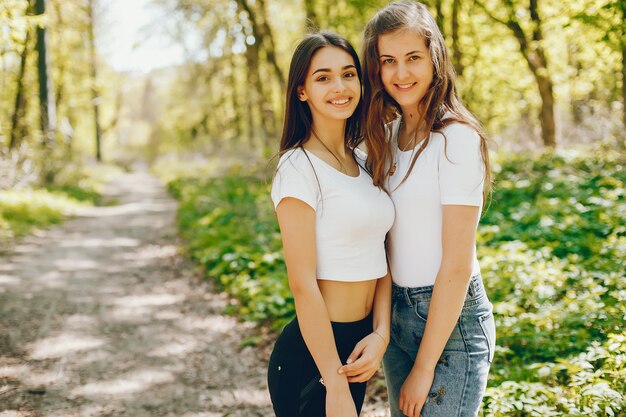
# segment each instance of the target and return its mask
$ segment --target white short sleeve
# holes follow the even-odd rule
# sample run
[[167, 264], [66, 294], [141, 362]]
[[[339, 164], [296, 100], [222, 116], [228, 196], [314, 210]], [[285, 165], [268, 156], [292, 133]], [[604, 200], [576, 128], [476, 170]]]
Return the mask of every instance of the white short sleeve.
[[319, 190], [317, 180], [313, 168], [303, 150], [299, 149], [295, 149], [284, 154], [280, 159], [272, 185], [271, 192], [271, 196], [275, 209], [284, 198], [291, 197], [302, 201], [316, 210], [319, 196]]
[[483, 200], [484, 172], [484, 165], [480, 147], [480, 138], [476, 131], [466, 125], [456, 123], [444, 129], [445, 137], [444, 146], [441, 147], [439, 157], [439, 181], [441, 200], [441, 205], [457, 205], [482, 206]]
[[365, 165], [365, 164], [367, 160], [367, 155], [365, 151], [359, 148], [355, 148], [354, 150], [354, 154], [356, 159], [356, 162], [360, 165], [366, 166]]

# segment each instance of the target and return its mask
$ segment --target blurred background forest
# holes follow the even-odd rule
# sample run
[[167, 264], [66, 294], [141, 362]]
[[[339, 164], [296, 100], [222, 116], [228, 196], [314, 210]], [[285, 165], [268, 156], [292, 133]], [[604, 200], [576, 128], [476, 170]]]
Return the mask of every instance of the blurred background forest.
[[[95, 0], [1, 0], [0, 5], [0, 240], [9, 241], [38, 227], [60, 221], [78, 204], [98, 204], [100, 186], [118, 170], [151, 167], [180, 202], [179, 225], [190, 254], [233, 299], [230, 312], [277, 329], [293, 316], [293, 302], [287, 286], [278, 230], [268, 197], [268, 159], [278, 148], [288, 65], [293, 48], [302, 35], [317, 27], [343, 33], [359, 50], [364, 23], [387, 1], [343, 0], [141, 0], [127, 2]], [[494, 201], [480, 223], [479, 256], [498, 324], [498, 345], [484, 407], [485, 416], [626, 416], [626, 287], [623, 261], [626, 256], [624, 144], [626, 136], [626, 0], [427, 0], [444, 34], [456, 69], [461, 97], [491, 134], [495, 179]], [[138, 37], [131, 37], [112, 22], [121, 15], [141, 23]], [[168, 54], [173, 44], [181, 51], [174, 60]], [[143, 44], [152, 44], [152, 53], [139, 54]], [[385, 396], [381, 380], [371, 388]], [[129, 54], [119, 54], [122, 43]]]
[[[273, 0], [151, 0], [144, 7], [163, 12], [143, 26], [142, 39], [127, 42], [150, 42], [153, 33], [167, 33], [171, 39], [159, 39], [163, 45], [178, 41], [186, 50], [186, 60], [152, 70], [115, 70], [107, 54], [115, 51], [105, 47], [116, 27], [110, 27], [110, 3], [94, 0], [4, 0], [0, 6], [0, 142], [5, 166], [1, 186], [8, 189], [31, 174], [49, 180], [67, 163], [94, 159], [126, 163], [139, 156], [151, 163], [170, 154], [185, 157], [231, 152], [256, 156], [276, 150], [281, 121], [286, 74], [293, 46], [312, 27], [330, 28], [346, 36], [359, 48], [364, 23], [385, 1], [343, 0], [337, 1], [305, 0], [292, 2]], [[623, 0], [525, 1], [497, 0], [444, 0], [429, 2], [447, 40], [458, 75], [461, 94], [468, 107], [483, 121], [498, 146], [513, 150], [616, 140], [624, 130], [624, 82], [626, 50], [624, 35], [625, 6]], [[7, 169], [13, 169], [14, 177], [6, 178]]]

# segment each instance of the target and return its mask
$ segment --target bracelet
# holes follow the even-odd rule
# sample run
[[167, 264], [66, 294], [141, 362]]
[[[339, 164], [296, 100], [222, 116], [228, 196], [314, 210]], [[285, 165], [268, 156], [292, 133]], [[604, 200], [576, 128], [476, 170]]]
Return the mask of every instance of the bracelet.
[[375, 330], [372, 333], [377, 335], [382, 339], [384, 343], [387, 343], [386, 339], [379, 333]]

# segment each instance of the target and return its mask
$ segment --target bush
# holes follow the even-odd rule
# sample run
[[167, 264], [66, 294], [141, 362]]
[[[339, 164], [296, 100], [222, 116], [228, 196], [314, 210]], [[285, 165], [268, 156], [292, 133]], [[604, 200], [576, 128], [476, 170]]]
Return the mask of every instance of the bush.
[[59, 223], [67, 216], [72, 215], [80, 206], [99, 203], [101, 199], [101, 187], [104, 182], [109, 180], [119, 173], [119, 169], [111, 166], [101, 165], [90, 167], [79, 167], [68, 165], [56, 176], [55, 183], [45, 188], [26, 188], [11, 190], [0, 190], [0, 244], [29, 233], [36, 229]]
[[[615, 150], [596, 149], [592, 152], [548, 152], [538, 155], [516, 155], [496, 160], [493, 171], [497, 180], [492, 202], [481, 221], [477, 246], [485, 283], [493, 303], [497, 323], [498, 343], [483, 411], [484, 416], [624, 416], [626, 412], [626, 333], [623, 328], [626, 317], [626, 281], [624, 275], [626, 252], [624, 186], [626, 179], [623, 155]], [[179, 221], [192, 256], [204, 265], [207, 275], [216, 280], [235, 299], [230, 310], [246, 319], [272, 323], [277, 330], [294, 315], [293, 300], [288, 289], [279, 233], [269, 196], [269, 184], [255, 176], [229, 175], [217, 179], [188, 178], [171, 181], [169, 188], [181, 202]]]

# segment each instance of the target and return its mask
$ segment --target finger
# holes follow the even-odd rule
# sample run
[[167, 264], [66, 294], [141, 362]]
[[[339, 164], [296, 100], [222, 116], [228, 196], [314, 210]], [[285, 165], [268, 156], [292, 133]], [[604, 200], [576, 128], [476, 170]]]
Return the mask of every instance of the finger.
[[367, 357], [361, 357], [353, 363], [343, 366], [339, 369], [348, 375], [353, 375], [361, 373], [365, 370], [373, 367], [373, 363], [371, 359]]
[[401, 409], [404, 415], [408, 417], [413, 417], [413, 413], [412, 412], [414, 408], [414, 407], [413, 403], [409, 399], [405, 397], [403, 403], [402, 401], [403, 407], [402, 406]]
[[378, 370], [370, 370], [363, 372], [361, 374], [351, 377], [353, 378], [357, 378], [360, 380], [356, 382], [366, 382], [373, 378], [377, 371]]
[[366, 371], [356, 375], [348, 377], [348, 382], [353, 383], [357, 383], [367, 382], [372, 377], [374, 373], [370, 371]]
[[420, 416], [415, 414], [415, 410], [416, 408], [415, 403], [411, 402], [407, 408], [407, 416], [410, 417], [418, 417]]
[[421, 415], [421, 413], [424, 403], [421, 402], [421, 401], [416, 405], [415, 409], [414, 414], [415, 417], [420, 417]]
[[359, 368], [354, 369], [354, 370], [350, 376], [354, 376], [360, 374], [365, 374], [365, 373], [374, 375], [373, 374], [378, 370], [379, 366], [376, 362], [372, 361], [370, 361], [365, 363]]
[[399, 409], [406, 415], [405, 410], [405, 404], [406, 402], [403, 394], [401, 393], [398, 404]]
[[356, 361], [362, 354], [362, 353], [366, 346], [366, 344], [361, 341], [355, 345], [355, 346], [353, 350], [349, 356], [346, 361], [347, 364], [350, 364]]

